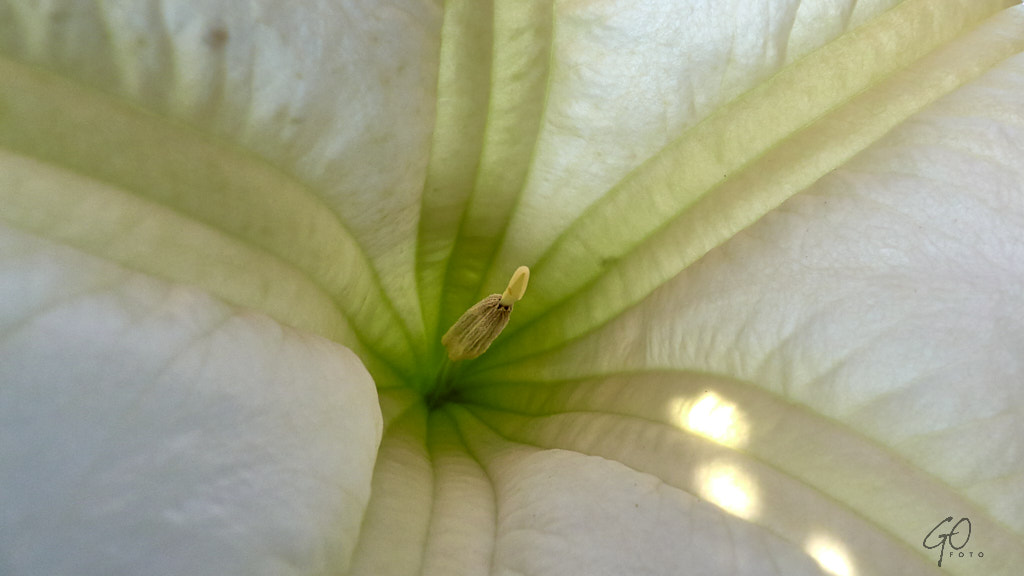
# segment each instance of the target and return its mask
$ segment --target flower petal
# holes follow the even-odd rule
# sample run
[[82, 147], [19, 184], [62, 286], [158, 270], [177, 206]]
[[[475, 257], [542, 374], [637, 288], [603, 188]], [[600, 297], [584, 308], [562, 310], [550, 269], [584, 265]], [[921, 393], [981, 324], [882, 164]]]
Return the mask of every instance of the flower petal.
[[520, 264], [535, 262], [561, 233], [616, 182], [720, 106], [772, 75], [789, 59], [800, 57], [896, 2], [798, 2], [782, 0], [730, 3], [578, 1], [525, 3], [501, 0], [493, 2], [446, 2], [437, 126], [421, 229], [420, 284], [429, 331], [433, 319], [429, 304], [445, 297], [440, 319], [442, 331]]
[[453, 409], [454, 419], [465, 436], [470, 451], [492, 479], [497, 511], [492, 573], [552, 575], [676, 574], [681, 569], [697, 574], [819, 574], [819, 570], [800, 548], [729, 515], [705, 501], [665, 484], [659, 479], [605, 459], [562, 450], [547, 450], [504, 440], [462, 409]]
[[[396, 318], [416, 348], [424, 345], [415, 282], [414, 264], [419, 206], [433, 125], [440, 12], [435, 2], [417, 0], [283, 3], [272, 1], [136, 2], [131, 0], [91, 3], [68, 0], [40, 1], [5, 2], [0, 5], [0, 51], [15, 63], [38, 66], [96, 87], [165, 118], [169, 117], [246, 149], [262, 160], [262, 176], [284, 191], [273, 203], [257, 193], [248, 206], [233, 206], [242, 213], [288, 209], [308, 217], [311, 233], [305, 241], [277, 247], [283, 256], [326, 284], [324, 270], [305, 260], [322, 249], [324, 217], [289, 207], [319, 204], [351, 238], [342, 238], [359, 249], [343, 259], [351, 269], [367, 269], [351, 276], [373, 281], [397, 309]], [[39, 125], [45, 146], [41, 151], [9, 140], [3, 144], [58, 164], [111, 178], [112, 168], [139, 168], [131, 154], [122, 159], [110, 154], [110, 145], [92, 147], [108, 155], [80, 164], [90, 144], [86, 133], [61, 150], [46, 130], [65, 123], [59, 115]], [[201, 170], [203, 188], [262, 186], [259, 178], [246, 179], [225, 169], [217, 181]], [[151, 189], [185, 187], [180, 174], [171, 169], [169, 185], [151, 181], [134, 192], [159, 196]], [[357, 289], [350, 306], [386, 311], [387, 304], [368, 304]], [[143, 140], [139, 154], [152, 159], [168, 151]], [[120, 144], [127, 153], [140, 143], [126, 136]], [[116, 133], [120, 117], [99, 125]], [[250, 236], [274, 237], [254, 226], [247, 229]], [[199, 219], [217, 216], [217, 225], [232, 218], [204, 213]], [[211, 147], [232, 151], [216, 138]]]
[[910, 0], [804, 58], [718, 110], [630, 174], [568, 226], [549, 221], [546, 209], [537, 221], [538, 228], [564, 228], [563, 232], [535, 264], [529, 257], [520, 260], [534, 271], [533, 296], [517, 310], [518, 321], [510, 325], [502, 346], [489, 354], [488, 362], [506, 361], [569, 340], [611, 319], [706, 253], [855, 155], [915, 112], [1024, 48], [1023, 24], [1015, 11], [997, 12], [1004, 2]]
[[[829, 528], [852, 565], [887, 571], [886, 562], [912, 565], [911, 556], [936, 560], [920, 543], [931, 527], [948, 515], [970, 517], [978, 531], [970, 543], [985, 552], [985, 573], [1014, 573], [1024, 558], [1021, 492], [1024, 485], [1024, 399], [1020, 359], [1024, 346], [1024, 201], [1024, 112], [1019, 95], [1024, 89], [1024, 55], [1017, 55], [917, 114], [856, 157], [704, 257], [628, 312], [565, 348], [476, 375], [484, 385], [466, 392], [468, 399], [514, 415], [487, 418], [513, 439], [618, 459], [694, 493], [700, 490], [695, 465], [722, 460], [747, 472], [770, 509], [751, 520], [798, 541]], [[1018, 9], [1000, 15], [996, 24], [1019, 30], [1024, 14]], [[903, 545], [882, 551], [872, 542], [885, 534]], [[743, 416], [741, 430], [714, 422]], [[546, 422], [527, 425], [513, 417], [516, 412]], [[598, 414], [548, 416], [561, 410]], [[824, 493], [832, 504], [811, 505]], [[692, 410], [708, 424], [690, 423]], [[671, 425], [688, 434], [665, 431]]]
[[350, 560], [369, 495], [371, 472], [382, 429], [373, 381], [354, 354], [329, 341], [283, 328], [267, 317], [227, 307], [196, 290], [169, 285], [4, 227], [0, 231], [0, 472], [0, 555], [9, 574], [319, 574], [345, 567]]
[[521, 2], [517, 0], [456, 1], [445, 3], [445, 21], [442, 38], [437, 121], [422, 211], [418, 260], [419, 283], [428, 333], [441, 333], [479, 298], [473, 299], [483, 280], [482, 275], [499, 244], [536, 153], [535, 145], [549, 86], [548, 68], [552, 30], [552, 0]]

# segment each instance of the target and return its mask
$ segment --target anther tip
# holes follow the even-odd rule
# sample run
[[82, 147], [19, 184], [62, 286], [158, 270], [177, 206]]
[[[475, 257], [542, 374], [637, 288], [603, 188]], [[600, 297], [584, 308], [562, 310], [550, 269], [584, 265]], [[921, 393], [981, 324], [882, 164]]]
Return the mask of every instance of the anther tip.
[[523, 298], [528, 285], [530, 272], [528, 266], [519, 266], [513, 274], [501, 298], [501, 304], [504, 306], [510, 306]]

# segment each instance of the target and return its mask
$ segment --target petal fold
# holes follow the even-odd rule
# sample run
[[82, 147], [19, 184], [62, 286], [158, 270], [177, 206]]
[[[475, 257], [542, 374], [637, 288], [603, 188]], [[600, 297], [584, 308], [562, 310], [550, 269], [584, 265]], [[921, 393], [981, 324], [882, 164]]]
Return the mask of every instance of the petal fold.
[[[570, 448], [617, 459], [642, 458], [628, 447], [642, 442], [669, 460], [671, 452], [657, 436], [645, 437], [646, 419], [665, 423], [677, 400], [698, 405], [704, 392], [732, 391], [721, 398], [752, 415], [770, 401], [737, 402], [739, 397], [764, 393], [781, 401], [776, 414], [751, 419], [747, 445], [728, 446], [725, 456], [762, 461], [774, 471], [756, 474], [762, 486], [781, 486], [793, 480], [806, 484], [804, 499], [822, 493], [842, 503], [840, 510], [869, 520], [862, 530], [886, 532], [915, 554], [935, 560], [920, 544], [925, 532], [947, 515], [970, 517], [988, 538], [971, 542], [985, 552], [985, 572], [1011, 574], [1024, 559], [1022, 510], [1024, 413], [1020, 358], [1024, 349], [1024, 267], [1024, 171], [1019, 160], [1024, 150], [1024, 56], [1017, 54], [916, 114], [849, 161], [708, 254], [615, 320], [566, 347], [478, 375], [481, 384], [502, 381], [522, 388], [487, 401], [491, 406], [538, 416], [588, 404], [585, 387], [540, 411], [521, 405], [523, 391], [618, 375], [682, 370], [688, 391], [645, 398], [652, 403], [624, 418], [597, 414], [555, 422], [551, 416], [546, 434], [537, 424], [511, 423], [505, 433], [524, 441], [545, 433], [544, 446]], [[825, 478], [857, 458], [799, 471], [804, 452], [817, 454], [859, 444], [863, 465], [836, 478]], [[882, 554], [853, 544], [859, 528], [841, 539], [855, 565], [868, 565]], [[789, 405], [833, 423], [831, 430], [801, 429], [800, 418], [783, 416]], [[643, 376], [638, 389], [598, 403], [613, 413], [643, 394]], [[758, 448], [769, 436], [799, 435], [787, 449], [764, 453]], [[992, 20], [996, 26], [1020, 26], [1023, 14], [1018, 7]], [[628, 436], [632, 439], [616, 454], [594, 447], [611, 445], [598, 439]], [[966, 561], [951, 569], [970, 571], [978, 567]], [[786, 518], [782, 512], [763, 515], [765, 520]], [[779, 470], [790, 479], [769, 480]], [[891, 477], [871, 490], [876, 477]], [[769, 502], [789, 502], [778, 493]]]
[[[128, 103], [242, 148], [292, 180], [285, 188], [305, 188], [350, 235], [360, 254], [347, 260], [368, 271], [359, 275], [376, 281], [377, 287], [395, 307], [397, 320], [415, 349], [423, 349], [423, 330], [414, 273], [419, 208], [433, 124], [440, 23], [440, 5], [431, 0], [366, 1], [360, 2], [325, 0], [283, 4], [272, 0], [181, 2], [119, 0], [99, 3], [64, 0], [49, 2], [6, 0], [0, 3], [0, 51], [12, 62], [49, 71], [99, 89]], [[274, 205], [255, 197], [251, 204], [264, 210], [287, 209], [287, 200]], [[50, 160], [77, 169], [75, 155], [58, 155]], [[292, 250], [286, 257], [300, 259], [319, 249]], [[358, 297], [351, 299], [353, 308], [364, 303]]]
[[350, 561], [370, 491], [370, 478], [381, 433], [381, 417], [372, 380], [355, 355], [333, 342], [284, 328], [265, 316], [229, 307], [194, 289], [170, 285], [5, 227], [0, 230], [0, 481], [0, 552], [8, 574], [332, 574]]
[[563, 217], [546, 224], [552, 211], [538, 210], [536, 225], [540, 230], [564, 230], [534, 263], [529, 254], [515, 259], [532, 267], [539, 295], [524, 303], [501, 348], [487, 358], [491, 362], [506, 361], [585, 334], [644, 298], [651, 291], [712, 249], [849, 159], [922, 108], [1024, 49], [1022, 24], [1016, 10], [996, 14], [1005, 2], [934, 2], [909, 0], [787, 67], [736, 100], [721, 107], [624, 178], [569, 225]]

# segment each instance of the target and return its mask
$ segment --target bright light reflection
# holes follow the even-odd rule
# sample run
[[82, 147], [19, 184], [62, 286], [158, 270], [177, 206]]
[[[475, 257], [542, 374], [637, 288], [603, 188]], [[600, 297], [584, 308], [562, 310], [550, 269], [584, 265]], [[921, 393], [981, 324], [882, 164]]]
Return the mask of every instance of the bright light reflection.
[[746, 444], [748, 436], [748, 427], [743, 414], [734, 403], [726, 401], [713, 392], [707, 392], [694, 401], [678, 400], [674, 403], [672, 410], [679, 426], [721, 444], [731, 447], [741, 447]]
[[749, 476], [738, 469], [729, 465], [716, 464], [701, 469], [698, 474], [698, 486], [703, 498], [717, 505], [732, 514], [748, 520], [753, 519], [758, 510], [758, 501], [756, 489], [754, 483]]
[[819, 564], [825, 571], [836, 576], [854, 576], [853, 567], [848, 555], [841, 544], [825, 536], [814, 536], [805, 544], [805, 549]]

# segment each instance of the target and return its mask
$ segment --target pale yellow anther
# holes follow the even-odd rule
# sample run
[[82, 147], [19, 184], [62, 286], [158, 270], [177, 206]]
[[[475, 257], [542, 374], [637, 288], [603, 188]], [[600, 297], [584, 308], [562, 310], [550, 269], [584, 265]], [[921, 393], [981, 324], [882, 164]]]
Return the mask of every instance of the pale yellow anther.
[[528, 267], [524, 266], [519, 266], [513, 274], [504, 292], [502, 293], [500, 303], [504, 306], [510, 306], [523, 298], [528, 284], [530, 271]]
[[514, 304], [524, 296], [529, 278], [529, 269], [525, 266], [520, 266], [513, 274], [503, 294], [491, 294], [465, 312], [442, 337], [442, 343], [446, 348], [449, 359], [453, 362], [476, 358], [485, 352], [507, 324]]

